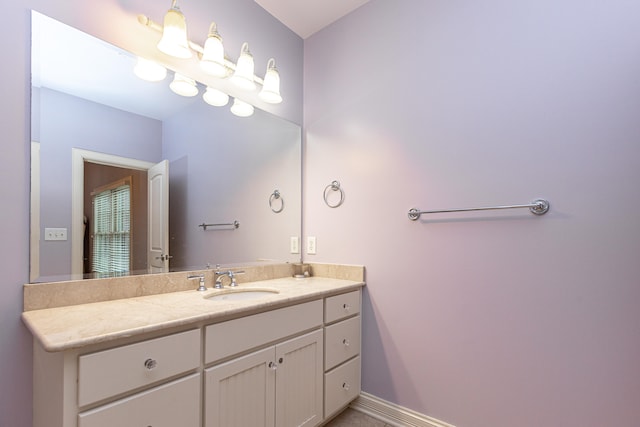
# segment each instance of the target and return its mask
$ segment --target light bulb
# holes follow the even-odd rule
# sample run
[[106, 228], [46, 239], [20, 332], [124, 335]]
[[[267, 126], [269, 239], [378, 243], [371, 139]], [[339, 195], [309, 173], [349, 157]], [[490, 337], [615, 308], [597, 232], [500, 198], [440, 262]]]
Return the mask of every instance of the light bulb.
[[146, 81], [152, 82], [156, 82], [164, 80], [167, 74], [166, 68], [154, 62], [138, 56], [134, 71], [135, 75], [142, 79]]
[[218, 77], [225, 77], [227, 74], [227, 69], [224, 63], [224, 49], [222, 39], [216, 29], [215, 21], [210, 27], [209, 34], [204, 46], [204, 51], [201, 58], [200, 63], [201, 68], [208, 74]]
[[231, 112], [235, 115], [241, 117], [247, 117], [251, 116], [254, 112], [254, 107], [250, 104], [235, 98], [233, 104], [231, 108]]
[[245, 90], [254, 90], [256, 86], [254, 80], [254, 60], [249, 50], [248, 43], [244, 42], [242, 46], [241, 53], [236, 65], [236, 69], [230, 81], [237, 86]]
[[259, 94], [259, 96], [263, 101], [274, 104], [282, 102], [282, 98], [280, 94], [280, 79], [279, 74], [275, 66], [275, 61], [272, 57], [268, 62], [267, 69], [264, 80], [262, 89]]
[[208, 104], [214, 106], [218, 106], [218, 107], [227, 105], [229, 100], [229, 96], [225, 93], [217, 89], [208, 86], [203, 96], [204, 101]]
[[188, 97], [192, 97], [198, 94], [198, 89], [195, 80], [178, 73], [175, 73], [174, 79], [170, 84], [170, 89], [175, 93], [182, 96]]
[[176, 4], [176, 0], [173, 0], [171, 9], [169, 9], [164, 18], [163, 31], [162, 37], [157, 46], [159, 50], [171, 56], [184, 59], [190, 58], [192, 53], [189, 47], [186, 24], [186, 19]]

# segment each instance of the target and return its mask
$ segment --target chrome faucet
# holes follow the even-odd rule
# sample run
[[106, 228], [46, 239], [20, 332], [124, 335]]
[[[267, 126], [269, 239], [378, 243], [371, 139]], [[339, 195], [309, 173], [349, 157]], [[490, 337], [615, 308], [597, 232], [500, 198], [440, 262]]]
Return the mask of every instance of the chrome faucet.
[[200, 274], [196, 275], [192, 275], [188, 276], [188, 280], [192, 280], [199, 279], [199, 285], [197, 289], [197, 291], [206, 291], [207, 289], [205, 285], [205, 278], [204, 274]]
[[237, 271], [235, 272], [230, 270], [225, 272], [216, 271], [215, 274], [216, 278], [214, 288], [219, 289], [223, 288], [222, 280], [225, 276], [229, 277], [230, 281], [229, 287], [236, 287], [237, 285], [236, 279], [236, 275], [245, 273], [242, 271]]

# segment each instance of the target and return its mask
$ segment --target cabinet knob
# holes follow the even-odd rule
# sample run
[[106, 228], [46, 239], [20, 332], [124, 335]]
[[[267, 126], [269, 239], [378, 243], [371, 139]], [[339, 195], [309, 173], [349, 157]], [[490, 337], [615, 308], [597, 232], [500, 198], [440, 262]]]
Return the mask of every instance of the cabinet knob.
[[348, 391], [350, 387], [350, 385], [346, 382], [345, 382], [342, 384], [342, 388], [346, 391]]
[[279, 358], [278, 363], [281, 364], [283, 363], [283, 358], [281, 358], [283, 357]]
[[269, 362], [268, 367], [273, 370], [277, 370], [277, 364], [273, 362]]
[[349, 340], [345, 338], [342, 342], [345, 347], [349, 347], [350, 346], [350, 342]]
[[157, 366], [157, 361], [154, 359], [153, 359], [150, 358], [145, 360], [144, 365], [147, 370], [152, 370], [156, 368]]
[[350, 305], [345, 303], [344, 305], [343, 303], [343, 309], [348, 312], [349, 310], [350, 312], [351, 307]]

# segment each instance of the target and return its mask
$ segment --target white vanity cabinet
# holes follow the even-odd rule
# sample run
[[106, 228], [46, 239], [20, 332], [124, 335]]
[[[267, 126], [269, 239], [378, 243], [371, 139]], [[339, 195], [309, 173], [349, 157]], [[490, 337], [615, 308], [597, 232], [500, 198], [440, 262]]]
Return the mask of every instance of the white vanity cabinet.
[[329, 297], [325, 299], [325, 311], [324, 316], [325, 328], [324, 401], [325, 399], [324, 414], [325, 418], [329, 417], [347, 405], [359, 395], [361, 386], [361, 365], [360, 360], [361, 336], [361, 290]]
[[[323, 420], [323, 359], [322, 300], [307, 303], [207, 326], [205, 336], [205, 360], [215, 364], [205, 370], [205, 427], [236, 427], [257, 426], [272, 427], [315, 426]], [[248, 354], [238, 356], [234, 355], [266, 346]], [[222, 363], [217, 362], [229, 356], [233, 358]]]
[[[37, 337], [34, 341], [34, 427], [313, 427], [321, 424], [355, 399], [360, 393], [361, 288], [350, 287], [348, 292], [339, 294], [335, 291], [276, 305], [238, 309], [234, 305], [226, 312], [191, 321], [178, 319], [167, 332], [157, 327], [136, 339], [123, 332], [116, 341], [101, 342], [103, 335], [92, 336], [89, 344], [48, 352]], [[114, 319], [120, 311], [107, 312], [109, 308], [119, 306], [117, 302], [101, 305], [100, 317]], [[81, 307], [76, 314], [73, 308], [60, 310], [60, 315], [79, 320], [87, 308]], [[179, 304], [183, 295], [167, 299]], [[121, 325], [119, 331], [129, 331]], [[155, 306], [147, 303], [144, 308]]]

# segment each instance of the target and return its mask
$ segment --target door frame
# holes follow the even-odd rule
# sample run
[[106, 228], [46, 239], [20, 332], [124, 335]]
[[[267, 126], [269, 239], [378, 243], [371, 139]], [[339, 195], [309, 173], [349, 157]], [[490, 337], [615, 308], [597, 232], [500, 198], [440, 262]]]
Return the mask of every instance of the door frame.
[[113, 155], [76, 148], [72, 148], [72, 201], [71, 224], [71, 273], [75, 276], [82, 277], [83, 271], [83, 257], [84, 249], [83, 240], [84, 236], [83, 229], [84, 223], [83, 219], [84, 215], [84, 163], [87, 162], [110, 166], [139, 170], [147, 170], [152, 167], [155, 163], [149, 162]]

